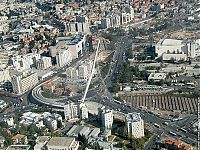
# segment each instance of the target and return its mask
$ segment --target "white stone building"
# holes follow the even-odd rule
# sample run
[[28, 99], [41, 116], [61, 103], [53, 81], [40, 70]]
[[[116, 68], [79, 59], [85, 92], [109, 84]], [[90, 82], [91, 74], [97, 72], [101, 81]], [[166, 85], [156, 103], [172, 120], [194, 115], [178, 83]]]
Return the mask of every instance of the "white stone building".
[[[60, 49], [70, 50], [68, 51], [72, 54], [69, 56], [73, 58], [71, 59], [75, 59], [79, 57], [82, 53], [85, 47], [85, 35], [83, 34], [76, 34], [72, 35], [69, 35], [65, 37], [58, 37], [57, 40], [56, 50], [62, 50]], [[54, 49], [52, 48], [51, 48], [52, 50]]]
[[99, 107], [99, 111], [98, 114], [101, 121], [103, 127], [107, 129], [111, 129], [112, 128], [113, 120], [113, 111], [109, 109], [104, 106], [100, 108]]
[[88, 69], [87, 65], [81, 65], [78, 67], [79, 79], [85, 79], [85, 81], [88, 77]]
[[58, 129], [57, 128], [57, 120], [50, 117], [44, 119], [46, 120], [44, 121], [47, 128], [54, 130]]
[[38, 78], [37, 73], [31, 73], [26, 75], [20, 74], [15, 74], [11, 76], [11, 81], [13, 88], [13, 92], [17, 94], [22, 94], [29, 90], [31, 88], [38, 83]]
[[42, 58], [38, 60], [36, 65], [37, 69], [46, 69], [52, 66], [51, 57], [42, 57]]
[[66, 104], [65, 104], [64, 108], [64, 112], [65, 120], [77, 119], [78, 117], [78, 106], [74, 103], [68, 103]]
[[78, 70], [76, 68], [70, 67], [66, 69], [66, 75], [68, 79], [73, 80], [77, 80], [78, 78]]
[[9, 57], [8, 50], [6, 50], [0, 49], [0, 66], [1, 68], [5, 68], [8, 64]]
[[158, 57], [162, 55], [164, 53], [184, 53], [186, 54], [188, 48], [186, 44], [185, 43], [184, 44], [182, 40], [168, 39], [162, 39], [156, 44], [155, 49], [155, 51], [158, 55]]
[[72, 62], [72, 56], [70, 51], [67, 47], [67, 49], [59, 49], [61, 50], [57, 51], [56, 58], [56, 62], [58, 67], [62, 67]]
[[6, 80], [10, 80], [10, 73], [8, 68], [0, 70], [0, 83], [3, 82], [8, 81]]
[[164, 53], [162, 56], [162, 60], [165, 61], [169, 61], [173, 59], [173, 60], [177, 61], [181, 60], [186, 61], [187, 59], [187, 55], [185, 54], [170, 54]]
[[65, 120], [69, 120], [78, 119], [78, 118], [83, 119], [83, 120], [88, 118], [88, 109], [85, 103], [84, 102], [78, 103], [68, 102], [70, 103], [65, 104], [64, 108], [64, 112]]
[[79, 144], [79, 142], [74, 139], [76, 138], [70, 137], [52, 137], [48, 142], [46, 146], [47, 148], [47, 150], [78, 150]]
[[36, 65], [36, 62], [41, 58], [40, 54], [34, 54], [30, 53], [28, 54], [22, 55], [18, 55], [11, 58], [11, 63], [15, 69], [23, 71], [24, 70], [30, 69], [33, 65]]
[[88, 109], [85, 103], [81, 103], [79, 104], [80, 114], [80, 118], [83, 120], [88, 119]]
[[88, 22], [70, 22], [65, 24], [65, 28], [67, 32], [71, 33], [75, 34], [73, 33], [81, 32], [85, 34], [89, 34], [90, 33], [89, 24]]
[[177, 55], [176, 58], [183, 57], [183, 54], [185, 54], [184, 58], [185, 57], [187, 57], [194, 58], [200, 55], [200, 44], [199, 39], [195, 40], [188, 40], [188, 41], [173, 39], [162, 39], [156, 44], [155, 49], [155, 51], [158, 55], [158, 57], [162, 56], [164, 53], [166, 58], [168, 56], [165, 54], [175, 54]]
[[128, 133], [129, 134], [130, 134], [135, 138], [139, 138], [144, 137], [144, 122], [139, 113], [129, 113], [128, 115], [127, 113], [126, 120], [126, 125]]
[[165, 80], [166, 78], [166, 73], [151, 73], [148, 78], [148, 81], [153, 80], [153, 81], [158, 82], [162, 80]]
[[0, 16], [0, 32], [7, 32], [9, 28], [9, 21], [7, 16]]

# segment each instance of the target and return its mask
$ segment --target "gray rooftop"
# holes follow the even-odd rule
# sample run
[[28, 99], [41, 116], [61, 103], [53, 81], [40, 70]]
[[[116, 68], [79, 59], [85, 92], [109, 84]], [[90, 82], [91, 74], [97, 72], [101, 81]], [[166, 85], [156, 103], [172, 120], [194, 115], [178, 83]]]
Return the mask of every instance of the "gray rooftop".
[[79, 126], [75, 125], [68, 131], [67, 135], [70, 136], [76, 136], [77, 138], [78, 134], [83, 135], [85, 135], [87, 137], [98, 137], [98, 135], [100, 132], [100, 128], [92, 128], [84, 126]]
[[6, 150], [29, 150], [30, 149], [30, 145], [13, 145], [9, 146]]
[[47, 144], [47, 146], [62, 146], [69, 147], [75, 138], [71, 137], [52, 137]]
[[129, 121], [136, 122], [142, 120], [140, 114], [141, 113], [128, 113], [126, 117], [126, 120]]

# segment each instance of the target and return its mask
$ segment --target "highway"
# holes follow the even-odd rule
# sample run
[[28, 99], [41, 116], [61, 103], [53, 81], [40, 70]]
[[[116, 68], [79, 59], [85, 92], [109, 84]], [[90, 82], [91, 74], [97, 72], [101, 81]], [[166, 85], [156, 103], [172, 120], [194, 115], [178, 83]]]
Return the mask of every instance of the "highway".
[[[194, 145], [198, 145], [197, 144], [196, 136], [190, 133], [183, 133], [175, 129], [180, 128], [180, 126], [175, 126], [173, 121], [173, 123], [172, 123], [168, 121], [169, 123], [170, 124], [166, 126], [166, 125], [162, 124], [167, 121], [147, 112], [144, 112], [136, 108], [128, 106], [125, 104], [118, 102], [114, 99], [113, 98], [111, 94], [108, 90], [108, 87], [112, 86], [112, 82], [118, 74], [118, 71], [120, 68], [121, 63], [124, 61], [124, 56], [123, 58], [124, 53], [128, 50], [129, 46], [133, 41], [133, 39], [129, 36], [125, 36], [120, 39], [115, 45], [116, 49], [113, 56], [112, 62], [111, 62], [109, 74], [107, 75], [105, 80], [100, 76], [101, 81], [102, 81], [100, 86], [99, 89], [102, 89], [102, 93], [97, 90], [92, 91], [86, 94], [88, 98], [89, 97], [94, 97], [93, 101], [99, 102], [100, 103], [106, 106], [108, 106], [114, 110], [116, 110], [126, 114], [129, 112], [136, 112], [141, 113], [141, 115], [145, 122], [150, 124], [152, 127], [155, 134], [161, 136], [159, 135], [165, 134], [169, 136], [169, 137], [173, 137], [168, 133], [171, 131], [181, 136], [175, 136], [174, 138], [180, 139], [189, 144], [194, 143]], [[46, 80], [48, 80], [62, 73], [68, 66], [67, 66], [57, 71], [59, 72], [55, 74], [51, 77]], [[58, 102], [53, 102], [52, 104], [48, 103], [45, 104], [49, 105], [52, 105], [56, 107], [62, 108]], [[33, 97], [35, 94], [35, 98], [40, 99], [41, 101], [41, 97], [36, 97], [38, 96], [38, 92], [34, 87], [33, 92]], [[148, 150], [153, 144], [154, 139], [149, 142], [151, 143], [145, 146], [145, 149]], [[78, 59], [71, 64], [69, 65], [71, 66], [81, 60], [82, 59]], [[160, 127], [158, 128], [154, 127], [154, 123], [156, 123], [160, 125]], [[33, 98], [30, 98], [31, 102], [32, 102]], [[85, 58], [89, 55], [85, 55], [84, 58]], [[28, 96], [28, 91], [27, 94], [24, 94]], [[41, 103], [43, 103], [42, 100]], [[18, 110], [17, 108], [16, 111]]]
[[[153, 130], [157, 136], [161, 136], [163, 134], [167, 135], [168, 137], [172, 137], [176, 139], [179, 139], [189, 144], [197, 145], [197, 138], [198, 137], [193, 134], [180, 132], [180, 131], [176, 130], [182, 127], [178, 126], [175, 127], [173, 124], [176, 124], [176, 121], [171, 123], [169, 120], [162, 119], [155, 115], [147, 112], [142, 111], [134, 107], [127, 106], [126, 104], [119, 102], [118, 102], [114, 99], [113, 98], [111, 94], [108, 90], [108, 87], [112, 85], [112, 82], [113, 76], [116, 76], [117, 71], [120, 64], [123, 60], [123, 54], [127, 49], [127, 45], [131, 43], [133, 41], [127, 36], [123, 38], [117, 43], [117, 45], [116, 50], [113, 56], [111, 67], [109, 74], [105, 80], [100, 76], [101, 82], [101, 89], [105, 89], [102, 93], [98, 93], [98, 95], [92, 100], [107, 106], [108, 106], [114, 110], [116, 110], [126, 114], [130, 112], [136, 112], [141, 113], [141, 115], [145, 122], [151, 124], [149, 125], [153, 127]], [[147, 150], [156, 142], [152, 139], [149, 144], [146, 145], [145, 148]], [[176, 133], [177, 135], [178, 136], [173, 136], [169, 133], [170, 131]], [[155, 123], [159, 124], [159, 128], [154, 127], [154, 123]], [[164, 125], [164, 121], [169, 123], [168, 125]], [[99, 73], [99, 67], [97, 67]]]

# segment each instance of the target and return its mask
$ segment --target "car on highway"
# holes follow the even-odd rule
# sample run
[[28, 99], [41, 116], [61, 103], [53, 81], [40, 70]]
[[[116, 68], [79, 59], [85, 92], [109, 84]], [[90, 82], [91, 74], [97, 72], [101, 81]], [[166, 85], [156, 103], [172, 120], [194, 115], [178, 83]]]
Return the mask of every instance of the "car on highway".
[[183, 132], [187, 133], [187, 130], [183, 128], [178, 129]]
[[171, 131], [169, 131], [169, 135], [170, 134], [174, 136], [177, 136], [177, 134]]
[[162, 123], [167, 126], [169, 123], [167, 122]]
[[154, 123], [154, 126], [158, 128], [160, 128], [160, 125], [156, 123]]

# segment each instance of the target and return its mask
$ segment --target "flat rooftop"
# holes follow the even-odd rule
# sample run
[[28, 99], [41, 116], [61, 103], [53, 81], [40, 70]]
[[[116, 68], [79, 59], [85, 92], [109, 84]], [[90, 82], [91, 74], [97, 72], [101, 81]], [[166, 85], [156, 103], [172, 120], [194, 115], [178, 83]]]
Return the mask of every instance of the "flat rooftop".
[[6, 150], [29, 150], [30, 149], [30, 145], [13, 145], [9, 146]]
[[142, 120], [140, 114], [141, 113], [128, 113], [126, 117], [127, 120], [129, 121], [133, 121], [134, 122]]
[[69, 147], [75, 138], [71, 137], [52, 137], [47, 144], [47, 146], [62, 146]]
[[163, 46], [174, 46], [181, 45], [183, 41], [182, 40], [172, 39], [162, 39], [157, 43]]

